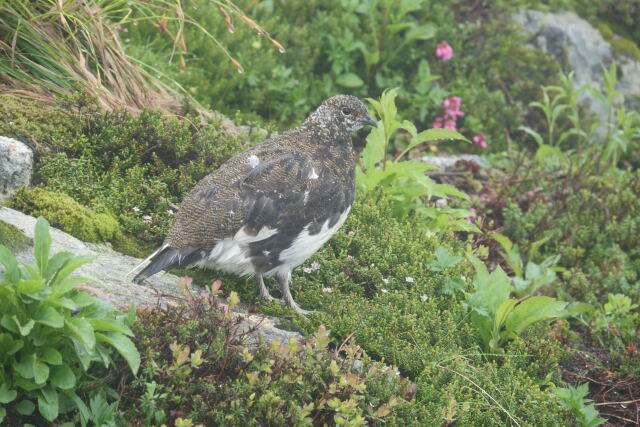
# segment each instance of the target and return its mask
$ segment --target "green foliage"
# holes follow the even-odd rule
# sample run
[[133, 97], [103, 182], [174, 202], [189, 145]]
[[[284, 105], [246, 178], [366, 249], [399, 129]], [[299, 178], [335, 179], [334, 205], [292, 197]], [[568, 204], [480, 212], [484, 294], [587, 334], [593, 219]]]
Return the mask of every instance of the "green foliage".
[[470, 259], [476, 270], [476, 275], [474, 281], [474, 292], [467, 295], [467, 304], [471, 312], [471, 321], [480, 333], [485, 350], [494, 354], [500, 354], [504, 352], [503, 347], [505, 342], [518, 336], [527, 328], [536, 322], [562, 317], [568, 315], [567, 303], [545, 296], [535, 296], [520, 300], [510, 297], [513, 287], [510, 279], [499, 266], [493, 272], [489, 273], [485, 265], [475, 256], [471, 255]]
[[19, 263], [5, 246], [0, 246], [0, 263], [5, 268], [0, 277], [0, 304], [3, 308], [0, 320], [0, 346], [3, 350], [0, 359], [0, 421], [8, 415], [10, 421], [19, 415], [27, 416], [32, 414], [37, 406], [40, 416], [50, 422], [58, 418], [62, 408], [72, 408], [86, 414], [86, 406], [76, 394], [77, 385], [89, 376], [87, 372], [94, 362], [107, 367], [112, 364], [112, 350], [116, 350], [126, 361], [132, 372], [137, 372], [141, 358], [129, 337], [132, 333], [126, 323], [123, 315], [107, 304], [75, 289], [84, 279], [70, 274], [93, 258], [61, 252], [49, 257], [51, 241], [46, 220], [39, 218], [36, 224], [34, 248], [35, 265]]
[[399, 376], [397, 370], [371, 361], [358, 346], [346, 341], [335, 352], [326, 348], [330, 342], [328, 331], [321, 326], [310, 339], [301, 342], [292, 337], [285, 344], [277, 340], [268, 346], [261, 342], [250, 347], [248, 334], [241, 325], [242, 320], [219, 308], [214, 299], [193, 296], [188, 305], [179, 308], [157, 309], [142, 314], [134, 329], [137, 343], [143, 354], [141, 375], [124, 386], [120, 408], [122, 419], [129, 423], [144, 425], [170, 423], [179, 415], [189, 419], [185, 422], [233, 426], [339, 424], [348, 425], [382, 422], [392, 417], [400, 407], [407, 405], [406, 396], [410, 391], [410, 382]]
[[10, 224], [0, 220], [0, 244], [6, 247], [14, 253], [21, 252], [33, 246], [33, 240], [28, 237], [17, 228]]
[[587, 405], [593, 400], [584, 398], [588, 395], [588, 383], [585, 383], [576, 387], [558, 388], [554, 390], [554, 392], [563, 404], [571, 410], [576, 420], [580, 426], [589, 427], [595, 427], [606, 422], [606, 420], [598, 417], [598, 412], [594, 405]]
[[[451, 234], [431, 235], [416, 217], [397, 219], [393, 214], [393, 201], [386, 197], [356, 201], [345, 225], [309, 263], [317, 262], [321, 268], [308, 272], [296, 270], [292, 282], [292, 291], [301, 305], [322, 312], [308, 320], [293, 318], [292, 324], [310, 333], [323, 323], [333, 332], [335, 345], [350, 335], [373, 358], [395, 365], [418, 385], [416, 400], [410, 406], [401, 406], [392, 424], [409, 425], [431, 420], [434, 424], [454, 420], [463, 425], [505, 425], [514, 419], [523, 426], [530, 423], [561, 425], [566, 423], [553, 395], [542, 385], [558, 380], [558, 363], [565, 355], [562, 344], [545, 336], [549, 326], [538, 322], [506, 344], [505, 356], [489, 360], [480, 349], [481, 338], [472, 324], [460, 294], [443, 291], [454, 281], [465, 290], [469, 289], [470, 266], [458, 259], [465, 246]], [[253, 284], [237, 284], [225, 279], [224, 286], [228, 289], [256, 288]]]
[[556, 280], [557, 276], [554, 267], [560, 259], [560, 255], [552, 255], [546, 258], [540, 263], [535, 263], [531, 259], [537, 250], [545, 241], [538, 241], [531, 245], [528, 256], [529, 260], [525, 263], [520, 253], [518, 245], [514, 245], [509, 238], [498, 233], [492, 233], [491, 235], [502, 247], [504, 251], [501, 255], [512, 270], [515, 276], [511, 280], [514, 292], [518, 297], [522, 297], [534, 294], [540, 288], [551, 284]]
[[[330, 0], [292, 1], [264, 0], [257, 3], [247, 0], [238, 2], [286, 47], [285, 55], [271, 49], [267, 41], [253, 38], [251, 29], [239, 24], [237, 30], [241, 37], [228, 33], [225, 27], [217, 26], [218, 10], [206, 0], [192, 0], [192, 4], [213, 34], [233, 51], [246, 71], [241, 74], [193, 28], [184, 28], [191, 55], [185, 55], [186, 67], [182, 71], [177, 63], [168, 64], [163, 60], [174, 47], [171, 38], [149, 25], [128, 26], [123, 33], [129, 53], [145, 62], [152, 62], [202, 103], [232, 116], [239, 112], [245, 117], [260, 117], [281, 127], [301, 119], [323, 100], [337, 93], [347, 93], [362, 97], [379, 97], [385, 88], [398, 87], [398, 107], [404, 116], [425, 129], [440, 112], [442, 100], [449, 95], [462, 96], [466, 115], [461, 128], [464, 134], [484, 132], [493, 147], [503, 147], [506, 142], [504, 128], [515, 131], [530, 99], [536, 97], [540, 87], [553, 81], [557, 65], [550, 59], [524, 43], [523, 37], [515, 26], [505, 24], [502, 10], [487, 9], [486, 3], [471, 5], [454, 0], [439, 1], [429, 0], [394, 1], [384, 0]], [[454, 49], [454, 59], [444, 62], [435, 58], [434, 52], [438, 43], [446, 40]]]
[[[628, 157], [624, 155], [632, 148], [640, 145], [640, 113], [625, 107], [623, 94], [616, 89], [617, 77], [617, 66], [613, 63], [608, 69], [603, 68], [604, 86], [602, 92], [588, 85], [575, 89], [570, 75], [560, 75], [561, 85], [543, 88], [543, 98], [541, 102], [532, 102], [530, 105], [542, 111], [545, 119], [546, 137], [526, 125], [519, 128], [532, 136], [538, 146], [535, 158], [549, 169], [568, 169], [568, 155], [574, 150], [586, 157], [578, 159], [583, 162], [588, 162], [591, 157], [596, 157], [595, 166], [599, 169], [617, 165], [620, 160]], [[584, 93], [588, 93], [605, 109], [606, 121], [601, 123], [592, 117], [584, 117], [577, 99]], [[570, 149], [568, 153], [562, 152], [561, 147], [566, 150]], [[630, 159], [633, 163], [636, 159]]]
[[[449, 230], [460, 230], [469, 231], [477, 229], [466, 221], [472, 212], [464, 209], [454, 209], [447, 206], [438, 208], [429, 203], [432, 198], [447, 198], [452, 196], [466, 199], [469, 196], [450, 185], [438, 184], [425, 173], [436, 168], [424, 162], [411, 160], [400, 161], [410, 150], [424, 143], [447, 139], [466, 139], [457, 132], [444, 129], [430, 129], [418, 133], [416, 127], [407, 120], [401, 122], [397, 117], [397, 109], [395, 103], [397, 90], [393, 89], [382, 93], [380, 101], [369, 99], [380, 118], [379, 125], [371, 131], [367, 139], [367, 144], [360, 155], [360, 163], [356, 170], [357, 187], [365, 196], [377, 190], [387, 194], [394, 202], [394, 215], [400, 219], [412, 213], [419, 216], [430, 231], [437, 233]], [[405, 131], [408, 138], [406, 148], [392, 160], [388, 159], [389, 144], [399, 130]]]
[[638, 311], [639, 304], [634, 304], [630, 298], [621, 294], [608, 294], [606, 303], [591, 312], [592, 318], [588, 325], [592, 327], [592, 330], [600, 344], [613, 350], [618, 354], [624, 352], [630, 346], [634, 345], [640, 326], [640, 314]]

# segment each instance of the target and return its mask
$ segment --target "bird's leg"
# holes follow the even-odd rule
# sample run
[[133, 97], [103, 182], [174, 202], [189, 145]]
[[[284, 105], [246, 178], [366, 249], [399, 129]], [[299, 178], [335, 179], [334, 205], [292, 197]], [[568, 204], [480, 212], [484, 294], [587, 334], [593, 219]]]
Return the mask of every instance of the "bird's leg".
[[296, 312], [304, 316], [305, 315], [313, 314], [315, 312], [302, 309], [298, 305], [294, 300], [290, 292], [289, 285], [291, 278], [291, 270], [286, 272], [278, 272], [276, 276], [286, 305]]
[[262, 299], [269, 301], [274, 301], [278, 302], [282, 304], [284, 302], [283, 301], [273, 297], [270, 295], [269, 291], [265, 285], [264, 280], [262, 274], [258, 275], [258, 280], [260, 289], [259, 292], [259, 298]]

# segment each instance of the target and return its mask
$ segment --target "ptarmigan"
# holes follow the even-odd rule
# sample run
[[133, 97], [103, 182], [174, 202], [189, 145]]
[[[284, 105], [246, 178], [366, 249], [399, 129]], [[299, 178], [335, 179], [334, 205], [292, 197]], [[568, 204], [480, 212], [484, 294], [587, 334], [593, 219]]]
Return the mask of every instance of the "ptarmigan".
[[325, 101], [298, 127], [266, 140], [252, 148], [229, 159], [216, 170], [202, 179], [184, 200], [163, 245], [146, 260], [151, 262], [132, 280], [138, 284], [159, 271], [182, 267], [208, 268], [243, 276], [256, 275], [260, 288], [260, 297], [274, 301], [264, 283], [263, 276], [276, 276], [286, 305], [302, 314], [309, 313], [299, 307], [292, 297], [289, 288], [292, 270], [301, 264], [318, 250], [340, 227], [347, 217], [354, 199], [355, 185], [355, 158], [351, 134], [365, 125], [378, 125], [369, 115], [363, 103], [353, 96], [337, 95]]

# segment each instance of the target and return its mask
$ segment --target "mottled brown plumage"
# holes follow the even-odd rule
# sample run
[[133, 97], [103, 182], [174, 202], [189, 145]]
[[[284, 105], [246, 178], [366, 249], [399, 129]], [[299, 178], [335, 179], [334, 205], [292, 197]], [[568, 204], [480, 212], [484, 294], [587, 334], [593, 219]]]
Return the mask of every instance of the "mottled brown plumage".
[[272, 299], [262, 281], [262, 276], [276, 275], [286, 303], [298, 312], [303, 312], [291, 297], [288, 286], [291, 270], [299, 265], [317, 250], [337, 229], [345, 219], [353, 201], [355, 156], [350, 135], [365, 124], [375, 124], [360, 101], [353, 96], [339, 95], [327, 100], [298, 127], [271, 138], [232, 158], [201, 180], [183, 201], [163, 246], [150, 257], [151, 263], [133, 279], [138, 283], [158, 271], [183, 266], [192, 266], [212, 268], [241, 275], [258, 275], [261, 297]]

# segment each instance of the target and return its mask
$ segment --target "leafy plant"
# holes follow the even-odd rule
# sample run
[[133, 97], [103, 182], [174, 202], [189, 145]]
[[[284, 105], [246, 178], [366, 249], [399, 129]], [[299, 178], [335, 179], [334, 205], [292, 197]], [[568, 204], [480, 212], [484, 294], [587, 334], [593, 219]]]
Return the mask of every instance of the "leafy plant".
[[500, 354], [504, 352], [503, 345], [509, 340], [515, 338], [531, 325], [536, 322], [558, 318], [568, 315], [567, 307], [568, 303], [560, 301], [548, 296], [535, 296], [520, 300], [509, 297], [514, 289], [509, 278], [500, 266], [490, 273], [484, 263], [471, 254], [469, 258], [477, 272], [473, 282], [474, 292], [468, 295], [466, 303], [471, 312], [471, 321], [478, 330], [485, 350], [491, 353]]
[[86, 423], [88, 408], [76, 393], [76, 389], [94, 362], [105, 367], [112, 365], [112, 350], [116, 350], [126, 361], [132, 372], [137, 372], [141, 358], [129, 337], [132, 333], [127, 324], [132, 322], [132, 313], [128, 318], [108, 304], [75, 289], [85, 278], [70, 275], [78, 268], [94, 258], [86, 256], [75, 256], [67, 252], [60, 252], [50, 257], [51, 240], [46, 219], [39, 218], [36, 224], [34, 244], [35, 265], [19, 263], [7, 248], [0, 246], [0, 262], [5, 270], [0, 275], [0, 304], [2, 311], [0, 318], [0, 373], [0, 421], [12, 412], [22, 415], [32, 415], [37, 405], [40, 416], [49, 421], [55, 420], [65, 405], [78, 408]]
[[587, 405], [593, 400], [584, 398], [588, 395], [588, 383], [585, 383], [576, 387], [556, 388], [554, 392], [564, 406], [568, 407], [572, 412], [577, 421], [581, 426], [588, 427], [596, 427], [606, 422], [605, 419], [598, 417], [598, 412], [594, 405]]
[[[397, 90], [391, 89], [383, 93], [380, 100], [368, 99], [380, 117], [379, 126], [373, 129], [367, 138], [367, 143], [360, 156], [360, 162], [356, 170], [357, 186], [365, 195], [379, 189], [388, 194], [395, 203], [394, 210], [397, 217], [401, 218], [411, 213], [417, 215], [423, 219], [427, 228], [434, 233], [442, 232], [446, 230], [459, 230], [470, 231], [478, 229], [465, 220], [473, 214], [465, 209], [455, 209], [448, 206], [439, 208], [428, 203], [435, 197], [440, 198], [456, 197], [467, 200], [467, 195], [451, 185], [437, 183], [427, 175], [427, 171], [437, 169], [425, 162], [410, 160], [402, 161], [403, 157], [411, 150], [424, 143], [447, 139], [467, 139], [457, 132], [445, 129], [429, 129], [419, 133], [413, 124], [406, 120], [401, 122], [397, 116], [395, 101]], [[391, 141], [401, 129], [408, 138], [406, 148], [391, 160], [388, 155]]]
[[[626, 109], [624, 95], [616, 89], [617, 79], [617, 69], [614, 62], [609, 68], [603, 68], [603, 87], [602, 91], [588, 85], [584, 85], [578, 88], [574, 87], [571, 75], [560, 74], [560, 85], [544, 87], [541, 101], [534, 101], [529, 105], [542, 111], [545, 120], [546, 136], [527, 126], [520, 126], [519, 129], [530, 135], [538, 146], [535, 158], [550, 168], [566, 168], [569, 160], [566, 151], [571, 152], [570, 148], [590, 155], [583, 158], [574, 158], [573, 161], [590, 162], [597, 169], [609, 167], [617, 164], [634, 141], [640, 141], [640, 115], [637, 111]], [[577, 99], [585, 93], [589, 93], [595, 101], [601, 104], [606, 116], [604, 122], [583, 113]], [[593, 156], [596, 161], [590, 161]], [[564, 144], [564, 151], [560, 148]]]
[[513, 244], [509, 238], [504, 235], [497, 233], [491, 233], [491, 236], [501, 245], [505, 252], [501, 254], [515, 275], [512, 279], [513, 291], [517, 296], [521, 297], [534, 294], [539, 288], [549, 285], [555, 281], [557, 277], [555, 267], [560, 259], [560, 255], [552, 255], [547, 257], [540, 263], [536, 263], [530, 260], [541, 245], [545, 243], [545, 240], [538, 241], [530, 246], [528, 260], [525, 267], [525, 263], [519, 249], [518, 245]]
[[[130, 424], [169, 424], [180, 416], [184, 423], [238, 426], [334, 424], [343, 425], [361, 425], [367, 422], [381, 422], [392, 417], [399, 407], [407, 404], [405, 397], [410, 390], [412, 383], [398, 375], [398, 370], [371, 361], [358, 346], [346, 341], [336, 350], [329, 350], [329, 331], [321, 326], [310, 339], [302, 341], [292, 337], [288, 341], [255, 342], [242, 318], [234, 316], [222, 309], [211, 295], [191, 295], [185, 306], [163, 309], [159, 308], [143, 313], [135, 326], [136, 340], [144, 355], [140, 377], [133, 379], [125, 372], [117, 381], [121, 388], [122, 398], [119, 409], [123, 420]], [[232, 303], [239, 301], [233, 292], [228, 301]]]
[[636, 339], [640, 326], [640, 313], [636, 312], [640, 305], [634, 303], [628, 296], [621, 294], [607, 294], [607, 302], [600, 307], [593, 310], [593, 318], [592, 320], [593, 330], [603, 346], [606, 341], [612, 342], [618, 351], [623, 350]]

